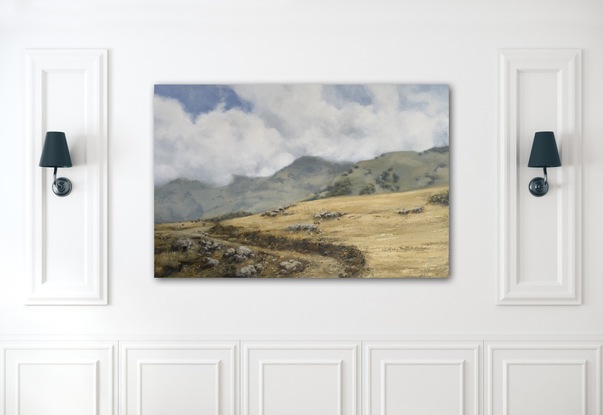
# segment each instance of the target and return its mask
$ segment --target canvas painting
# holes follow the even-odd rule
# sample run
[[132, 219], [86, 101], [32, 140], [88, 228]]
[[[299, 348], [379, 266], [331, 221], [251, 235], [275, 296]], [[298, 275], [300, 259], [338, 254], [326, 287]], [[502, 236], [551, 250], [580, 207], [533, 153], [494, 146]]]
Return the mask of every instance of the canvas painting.
[[158, 278], [444, 278], [449, 274], [449, 89], [446, 85], [365, 84], [343, 85], [327, 84], [249, 84], [245, 85], [155, 85], [154, 93], [154, 275]]

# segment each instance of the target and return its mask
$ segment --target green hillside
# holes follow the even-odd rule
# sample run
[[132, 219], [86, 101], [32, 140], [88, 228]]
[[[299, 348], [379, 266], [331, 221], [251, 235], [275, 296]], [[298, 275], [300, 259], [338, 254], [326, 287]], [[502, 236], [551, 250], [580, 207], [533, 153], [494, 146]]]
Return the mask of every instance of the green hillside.
[[449, 184], [449, 158], [448, 147], [439, 147], [422, 152], [396, 152], [386, 153], [374, 159], [361, 161], [354, 163], [337, 163], [328, 161], [318, 157], [304, 156], [269, 177], [253, 177], [235, 176], [231, 184], [221, 187], [214, 187], [195, 180], [179, 179], [155, 188], [155, 223], [160, 223], [212, 218], [235, 212], [257, 213], [306, 200], [312, 200], [344, 195], [360, 195], [399, 192]]

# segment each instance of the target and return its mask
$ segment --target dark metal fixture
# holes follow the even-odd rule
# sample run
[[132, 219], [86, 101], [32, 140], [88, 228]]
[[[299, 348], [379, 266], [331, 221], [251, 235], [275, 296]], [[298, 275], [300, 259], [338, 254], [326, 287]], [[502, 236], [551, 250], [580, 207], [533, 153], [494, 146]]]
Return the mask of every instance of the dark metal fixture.
[[72, 167], [72, 163], [67, 143], [66, 137], [64, 132], [48, 131], [46, 135], [39, 164], [40, 167], [47, 167], [54, 168], [54, 179], [52, 187], [55, 194], [59, 196], [66, 196], [72, 191], [72, 184], [69, 179], [62, 177], [57, 178], [57, 168], [67, 168]]
[[559, 154], [554, 133], [550, 131], [535, 132], [534, 139], [528, 164], [528, 167], [539, 168], [543, 168], [544, 172], [544, 177], [537, 177], [531, 180], [529, 184], [529, 190], [532, 195], [540, 197], [546, 194], [549, 188], [547, 173], [547, 167], [557, 167], [561, 166]]

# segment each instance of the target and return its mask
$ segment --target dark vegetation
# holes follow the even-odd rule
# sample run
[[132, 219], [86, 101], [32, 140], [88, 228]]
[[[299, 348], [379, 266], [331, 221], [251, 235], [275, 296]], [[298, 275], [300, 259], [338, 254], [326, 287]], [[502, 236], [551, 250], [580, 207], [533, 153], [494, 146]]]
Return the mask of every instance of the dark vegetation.
[[315, 255], [333, 258], [342, 264], [343, 271], [337, 276], [341, 278], [349, 278], [358, 276], [364, 268], [366, 258], [356, 246], [337, 245], [308, 238], [302, 239], [274, 235], [260, 231], [245, 231], [233, 226], [227, 226], [217, 223], [207, 233], [192, 236], [162, 235], [155, 233], [155, 277], [162, 278], [173, 277], [206, 278], [250, 278], [259, 277], [272, 278], [287, 277], [303, 271], [306, 266], [305, 261], [295, 257], [296, 253]]
[[337, 181], [327, 187], [325, 197], [332, 197], [350, 195], [352, 194], [352, 184], [349, 178], [345, 178], [345, 179]]
[[433, 204], [435, 204], [445, 206], [449, 206], [449, 192], [447, 189], [447, 191], [433, 195], [428, 198], [428, 203]]
[[253, 213], [245, 211], [236, 211], [238, 212], [233, 212], [213, 217], [208, 219], [204, 219], [204, 220], [209, 222], [218, 223], [222, 221], [232, 219], [244, 217], [253, 215]]

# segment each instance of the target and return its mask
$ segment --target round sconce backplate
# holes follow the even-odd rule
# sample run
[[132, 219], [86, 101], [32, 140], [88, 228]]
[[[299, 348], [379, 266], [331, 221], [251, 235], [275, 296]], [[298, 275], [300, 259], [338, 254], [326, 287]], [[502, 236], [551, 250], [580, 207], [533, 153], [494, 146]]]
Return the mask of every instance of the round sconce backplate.
[[544, 195], [548, 192], [549, 187], [547, 182], [546, 182], [544, 178], [540, 177], [535, 177], [537, 178], [532, 179], [529, 184], [529, 190], [531, 194], [537, 197], [540, 197]]

